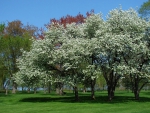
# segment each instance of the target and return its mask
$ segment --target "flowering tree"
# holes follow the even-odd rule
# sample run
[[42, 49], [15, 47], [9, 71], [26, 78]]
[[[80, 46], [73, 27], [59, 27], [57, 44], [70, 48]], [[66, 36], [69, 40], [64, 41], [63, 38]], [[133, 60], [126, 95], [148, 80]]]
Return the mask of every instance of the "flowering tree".
[[[138, 14], [132, 9], [127, 12], [123, 11], [120, 11], [120, 18], [118, 23], [120, 24], [119, 26], [122, 30], [120, 31], [123, 31], [118, 34], [121, 34], [126, 35], [124, 43], [123, 50], [121, 53], [125, 66], [121, 66], [123, 67], [122, 73], [123, 71], [125, 74], [130, 76], [135, 97], [135, 99], [139, 100], [139, 95], [140, 91], [144, 86], [145, 84], [149, 82], [149, 51], [148, 41], [149, 39], [149, 34], [147, 30], [149, 29], [149, 22], [147, 22], [139, 17], [138, 18]], [[121, 15], [125, 15], [124, 18], [121, 18]]]
[[[92, 94], [91, 95], [92, 99], [95, 99], [94, 90], [94, 88], [98, 71], [96, 64], [97, 55], [99, 55], [100, 44], [97, 39], [98, 38], [95, 38], [96, 31], [103, 28], [104, 23], [99, 14], [97, 15], [91, 14], [85, 21], [85, 23], [76, 25], [76, 23], [66, 25], [65, 32], [65, 38], [64, 38], [61, 46], [55, 53], [57, 57], [55, 61], [60, 62], [60, 63], [65, 71], [66, 70], [72, 71], [72, 73], [70, 82], [73, 82], [76, 90], [77, 86], [75, 83], [79, 80], [76, 79], [82, 80], [80, 79], [86, 80], [88, 77], [91, 81], [91, 90]], [[73, 80], [73, 78], [76, 78], [75, 82], [71, 80]]]
[[[48, 83], [47, 82], [52, 80], [52, 74], [53, 70], [57, 70], [56, 66], [53, 64], [50, 65], [49, 62], [50, 61], [52, 60], [52, 57], [51, 57], [54, 50], [55, 46], [58, 42], [57, 39], [61, 36], [62, 32], [61, 28], [60, 27], [58, 28], [54, 26], [48, 29], [50, 30], [45, 34], [45, 38], [43, 40], [41, 39], [37, 40], [33, 39], [33, 43], [29, 52], [28, 51], [24, 51], [22, 56], [16, 61], [18, 62], [17, 64], [19, 68], [20, 71], [19, 72], [15, 74], [15, 79], [17, 83], [23, 84], [27, 84], [27, 86], [31, 86], [36, 87], [37, 83], [40, 82], [40, 83], [44, 81], [44, 84]], [[23, 63], [24, 62], [26, 63]]]
[[[149, 66], [149, 33], [145, 31], [149, 28], [149, 23], [142, 19], [138, 17], [137, 13], [132, 9], [125, 11], [121, 9], [115, 9], [110, 12], [106, 21], [103, 20], [99, 14], [92, 14], [85, 19], [84, 23], [79, 24], [75, 23], [67, 24], [64, 25], [59, 23], [52, 23], [48, 30], [45, 34], [45, 37], [41, 40], [34, 40], [30, 52], [24, 52], [22, 57], [18, 58], [18, 66], [20, 70], [16, 75], [16, 82], [21, 80], [20, 78], [26, 82], [26, 78], [32, 81], [36, 78], [36, 80], [42, 79], [42, 81], [51, 81], [52, 83], [59, 82], [63, 82], [71, 84], [75, 90], [75, 99], [78, 100], [78, 93], [77, 84], [84, 81], [88, 78], [91, 82], [91, 96], [93, 100], [95, 98], [94, 93], [94, 88], [96, 79], [100, 73], [104, 75], [108, 88], [108, 99], [111, 100], [113, 99], [116, 86], [120, 77], [129, 75], [133, 78], [134, 82], [134, 86], [135, 97], [138, 97], [140, 89], [148, 82]], [[144, 84], [140, 88], [138, 87], [141, 80], [145, 80]], [[36, 84], [37, 80], [32, 83]]]
[[84, 37], [86, 41], [85, 43], [86, 43], [85, 47], [84, 47], [86, 52], [87, 50], [88, 52], [88, 54], [85, 54], [83, 58], [84, 59], [88, 62], [88, 66], [83, 70], [86, 76], [86, 78], [90, 79], [91, 81], [91, 98], [94, 99], [95, 99], [94, 90], [95, 85], [97, 76], [97, 73], [99, 69], [96, 63], [97, 63], [97, 61], [98, 57], [97, 57], [100, 53], [101, 49], [100, 51], [100, 43], [97, 37], [96, 38], [96, 34], [97, 30], [101, 30], [101, 35], [104, 35], [102, 34], [105, 29], [105, 27], [104, 29], [105, 23], [102, 18], [100, 14], [91, 14], [85, 21], [83, 29]]
[[[144, 77], [140, 75], [143, 73], [143, 75], [148, 74], [146, 70], [149, 66], [145, 66], [145, 64], [149, 64], [147, 62], [149, 57], [144, 55], [148, 55], [149, 51], [147, 48], [147, 45], [143, 38], [144, 38], [146, 28], [148, 27], [148, 23], [140, 18], [139, 18], [137, 14], [134, 10], [130, 9], [131, 10], [124, 11], [120, 9], [117, 9], [110, 11], [106, 23], [107, 30], [103, 37], [101, 37], [101, 31], [97, 31], [97, 34], [95, 34], [99, 37], [101, 44], [101, 48], [103, 53], [100, 57], [100, 61], [101, 69], [104, 75], [104, 77], [107, 83], [108, 89], [108, 97], [110, 101], [114, 96], [114, 93], [116, 85], [118, 81], [121, 76], [129, 75], [131, 74], [134, 78], [134, 85], [138, 86], [139, 84], [139, 78], [143, 78]], [[137, 91], [135, 87], [135, 96]], [[145, 75], [144, 78], [146, 77]]]

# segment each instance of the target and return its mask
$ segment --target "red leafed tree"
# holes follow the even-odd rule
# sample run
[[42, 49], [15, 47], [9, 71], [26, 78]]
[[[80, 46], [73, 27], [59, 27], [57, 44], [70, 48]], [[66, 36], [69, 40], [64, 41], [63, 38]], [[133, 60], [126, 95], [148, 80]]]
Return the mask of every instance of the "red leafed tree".
[[[50, 19], [50, 22], [46, 24], [45, 25], [46, 29], [47, 28], [51, 27], [51, 23], [53, 23], [57, 25], [58, 24], [60, 24], [64, 26], [65, 29], [66, 25], [66, 24], [77, 23], [77, 24], [84, 23], [84, 20], [89, 16], [94, 13], [94, 10], [89, 11], [91, 12], [86, 12], [86, 13], [85, 17], [83, 14], [79, 13], [75, 16], [71, 16], [71, 15], [64, 16], [59, 19], [54, 19], [56, 18]], [[44, 29], [41, 28], [40, 31], [41, 32], [38, 36], [39, 39], [44, 39]]]
[[91, 12], [87, 12], [85, 16], [83, 14], [79, 13], [75, 16], [71, 16], [71, 15], [64, 16], [59, 19], [55, 19], [55, 18], [49, 20], [51, 21], [47, 24], [45, 24], [46, 28], [49, 28], [51, 26], [51, 22], [52, 23], [56, 24], [54, 23], [59, 24], [60, 24], [64, 26], [65, 29], [66, 25], [66, 24], [77, 23], [77, 24], [84, 23], [84, 20], [93, 13], [94, 13], [94, 10], [89, 11]]

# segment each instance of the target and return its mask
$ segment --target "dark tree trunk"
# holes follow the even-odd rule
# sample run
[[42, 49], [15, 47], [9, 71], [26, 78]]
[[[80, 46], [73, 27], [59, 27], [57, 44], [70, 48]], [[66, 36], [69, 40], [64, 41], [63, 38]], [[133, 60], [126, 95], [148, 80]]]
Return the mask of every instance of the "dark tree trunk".
[[63, 83], [59, 82], [61, 83], [58, 83], [59, 89], [59, 95], [63, 95]]
[[135, 100], [139, 100], [139, 91], [134, 91]]
[[59, 82], [58, 81], [56, 88], [56, 94], [63, 95], [63, 83]]
[[108, 100], [111, 101], [114, 97], [115, 89], [120, 77], [121, 76], [116, 73], [114, 75], [114, 71], [112, 70], [110, 74], [108, 75], [110, 76], [105, 76], [105, 81], [106, 79], [108, 90], [107, 88], [108, 92]]
[[79, 101], [78, 90], [77, 86], [74, 86], [74, 91], [75, 97], [75, 101]]
[[30, 93], [30, 87], [28, 87], [27, 92]]
[[[91, 99], [93, 99], [94, 101], [95, 97], [95, 89], [96, 79], [94, 77], [93, 81], [91, 78]], [[95, 57], [93, 53], [91, 57], [92, 59], [92, 65], [94, 65], [94, 63]], [[93, 76], [93, 73], [91, 71], [91, 76]]]
[[22, 91], [23, 93], [24, 88], [25, 87], [21, 86]]
[[139, 100], [139, 76], [137, 75], [135, 76], [134, 77], [134, 92], [135, 100]]
[[51, 91], [51, 85], [49, 81], [48, 83], [48, 93], [52, 92]]
[[114, 97], [114, 90], [113, 86], [108, 86], [108, 100], [111, 101]]
[[114, 79], [114, 72], [113, 69], [109, 75], [109, 79], [108, 80], [110, 81], [107, 82], [108, 88], [108, 100], [111, 101], [114, 97], [114, 86], [115, 88]]
[[75, 93], [75, 89], [74, 86], [72, 91], [74, 92], [72, 93]]
[[92, 80], [91, 81], [91, 99], [93, 99], [94, 101], [95, 97], [95, 87], [96, 79]]

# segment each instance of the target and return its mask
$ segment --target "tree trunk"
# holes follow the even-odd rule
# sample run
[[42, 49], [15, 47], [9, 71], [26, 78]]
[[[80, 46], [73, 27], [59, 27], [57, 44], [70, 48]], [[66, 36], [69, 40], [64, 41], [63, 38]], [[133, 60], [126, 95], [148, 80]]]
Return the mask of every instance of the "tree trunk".
[[105, 85], [103, 83], [103, 92], [105, 89]]
[[48, 93], [47, 92], [47, 88], [45, 84], [43, 88], [44, 94]]
[[83, 89], [83, 93], [87, 92], [86, 91], [86, 86], [84, 85]]
[[51, 91], [51, 85], [49, 81], [48, 83], [48, 93], [52, 92]]
[[114, 97], [114, 90], [113, 86], [108, 86], [108, 100], [111, 101]]
[[56, 94], [59, 94], [59, 88], [56, 88]]
[[27, 92], [30, 93], [30, 87], [28, 87]]
[[78, 89], [76, 85], [74, 88], [75, 100], [75, 101], [79, 101], [78, 93]]
[[63, 90], [61, 86], [59, 89], [59, 95], [63, 95]]
[[37, 88], [35, 86], [34, 90], [34, 94], [36, 94]]
[[9, 80], [7, 81], [6, 82], [6, 83], [4, 87], [5, 89], [5, 95], [9, 94], [8, 93], [8, 89], [10, 82], [10, 80]]
[[5, 95], [8, 95], [8, 86], [6, 86], [5, 91]]
[[22, 91], [23, 93], [24, 88], [25, 87], [21, 86]]
[[17, 89], [17, 85], [13, 80], [13, 86], [12, 93], [15, 94]]
[[63, 95], [63, 83], [60, 83], [59, 86], [59, 95]]
[[135, 76], [134, 77], [134, 92], [135, 100], [139, 100], [139, 76], [137, 75]]
[[116, 83], [113, 82], [115, 82], [114, 79], [115, 81], [114, 75], [114, 71], [112, 69], [111, 72], [109, 75], [109, 79], [108, 80], [110, 81], [107, 81], [108, 91], [108, 100], [111, 101], [114, 97], [114, 88]]
[[57, 88], [56, 89], [56, 94], [63, 95], [63, 83], [59, 82], [61, 83], [57, 83], [57, 87], [56, 85]]
[[94, 101], [95, 97], [95, 87], [96, 79], [92, 80], [91, 81], [91, 99], [93, 99]]
[[73, 95], [75, 93], [75, 89], [74, 86], [72, 92], [73, 90]]
[[139, 91], [134, 91], [135, 100], [139, 100]]

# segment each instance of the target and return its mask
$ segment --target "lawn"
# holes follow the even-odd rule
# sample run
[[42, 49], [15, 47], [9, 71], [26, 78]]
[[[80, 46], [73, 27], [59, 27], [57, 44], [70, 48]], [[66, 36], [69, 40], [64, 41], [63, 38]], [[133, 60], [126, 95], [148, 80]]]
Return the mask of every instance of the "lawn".
[[140, 94], [140, 99], [139, 101], [135, 101], [133, 95], [133, 93], [125, 91], [117, 91], [115, 95], [116, 95], [115, 99], [113, 101], [109, 102], [107, 100], [107, 92], [96, 92], [96, 100], [90, 100], [90, 93], [79, 93], [80, 97], [80, 101], [75, 103], [73, 95], [74, 96], [71, 92], [67, 92], [67, 94], [63, 96], [59, 96], [54, 93], [48, 94], [39, 93], [35, 94], [30, 94], [18, 92], [17, 94], [11, 94], [5, 95], [2, 93], [0, 93], [0, 113], [150, 113], [150, 91], [142, 91]]

